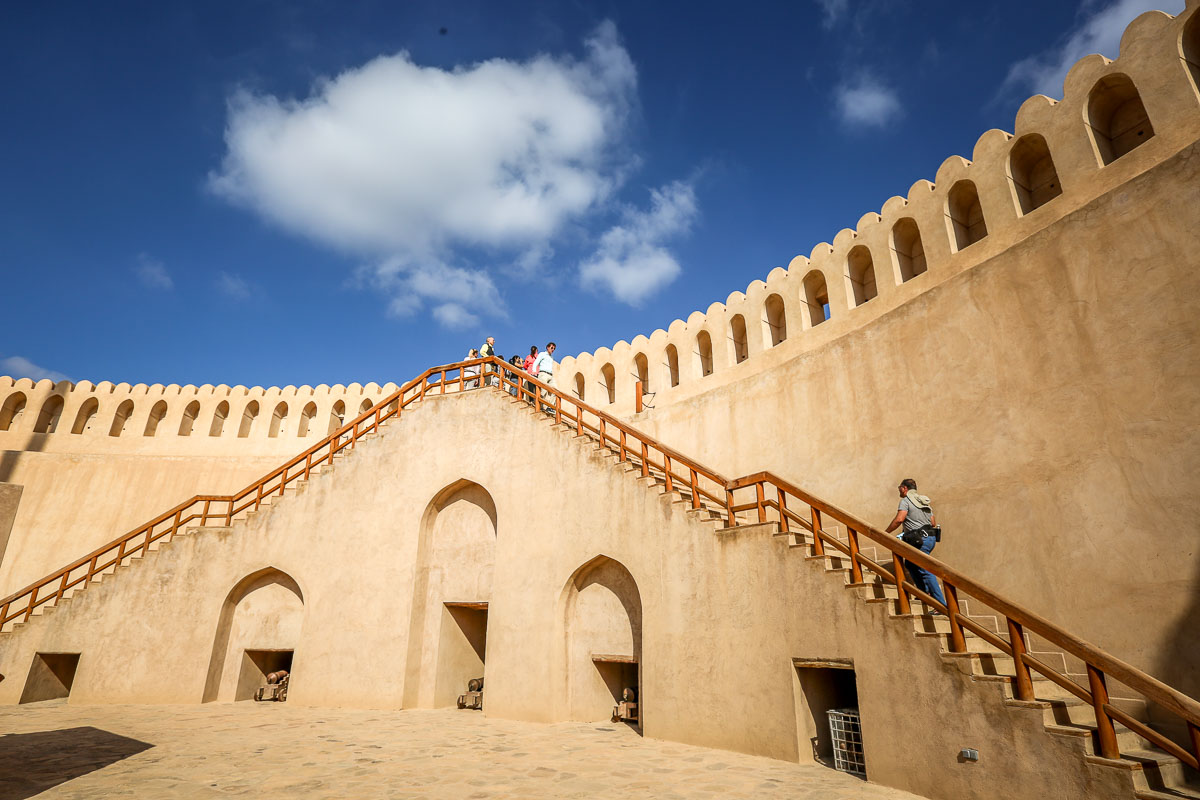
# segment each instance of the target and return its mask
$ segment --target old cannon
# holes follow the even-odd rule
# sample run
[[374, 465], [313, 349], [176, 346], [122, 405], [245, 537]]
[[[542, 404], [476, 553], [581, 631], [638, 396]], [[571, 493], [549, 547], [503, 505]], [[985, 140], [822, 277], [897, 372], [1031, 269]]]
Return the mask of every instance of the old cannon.
[[286, 701], [290, 676], [286, 669], [268, 673], [266, 677], [266, 685], [258, 689], [254, 696], [255, 701], [275, 701], [282, 702]]
[[621, 721], [638, 722], [638, 713], [637, 694], [636, 689], [627, 686], [622, 693], [622, 700], [618, 702], [614, 709], [611, 721], [615, 722]]
[[483, 691], [484, 677], [468, 680], [468, 691], [463, 695], [459, 696], [457, 703], [458, 709], [467, 709], [482, 710], [483, 706]]

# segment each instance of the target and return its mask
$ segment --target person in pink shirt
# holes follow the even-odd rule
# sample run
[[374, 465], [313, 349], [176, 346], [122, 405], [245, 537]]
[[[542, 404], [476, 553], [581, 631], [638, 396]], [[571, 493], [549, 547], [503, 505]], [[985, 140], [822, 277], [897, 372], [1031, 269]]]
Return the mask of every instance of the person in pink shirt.
[[[534, 375], [533, 366], [537, 359], [538, 355], [538, 346], [531, 346], [529, 355], [524, 359], [523, 368], [529, 374]], [[531, 381], [526, 381], [525, 386], [529, 393], [528, 399], [532, 402], [533, 396], [535, 389], [534, 385]]]

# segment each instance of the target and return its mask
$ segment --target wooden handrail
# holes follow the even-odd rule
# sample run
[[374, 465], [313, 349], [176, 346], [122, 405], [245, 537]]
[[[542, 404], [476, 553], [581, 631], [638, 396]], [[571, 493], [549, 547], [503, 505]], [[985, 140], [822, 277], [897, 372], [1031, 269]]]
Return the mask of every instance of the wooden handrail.
[[[908, 613], [908, 594], [951, 617], [951, 652], [964, 652], [962, 628], [966, 628], [1013, 657], [1017, 675], [1014, 691], [1021, 700], [1033, 698], [1027, 671], [1031, 668], [1095, 706], [1103, 755], [1118, 757], [1112, 721], [1128, 722], [1129, 717], [1109, 704], [1104, 676], [1116, 679], [1186, 722], [1194, 752], [1190, 752], [1155, 731], [1139, 724], [1139, 733], [1194, 768], [1200, 768], [1200, 703], [895, 537], [765, 470], [733, 481], [617, 419], [493, 356], [442, 365], [430, 368], [318, 442], [232, 496], [197, 495], [40, 580], [0, 600], [0, 628], [23, 614], [27, 621], [35, 608], [61, 599], [65, 591], [136, 554], [149, 552], [149, 546], [198, 518], [202, 527], [214, 518], [230, 525], [236, 514], [261, 505], [263, 499], [284, 490], [289, 482], [306, 479], [314, 466], [330, 461], [337, 452], [378, 431], [380, 425], [435, 388], [444, 395], [451, 386], [458, 392], [491, 386], [531, 402], [535, 410], [549, 412], [557, 423], [572, 423], [578, 433], [594, 434], [605, 449], [615, 444], [621, 462], [638, 459], [642, 476], [660, 473], [669, 492], [677, 482], [691, 493], [691, 508], [701, 508], [701, 496], [715, 503], [731, 527], [739, 525], [738, 512], [754, 510], [757, 522], [765, 522], [773, 510], [784, 532], [793, 521], [812, 534], [814, 554], [823, 555], [826, 542], [850, 558], [854, 581], [861, 581], [862, 566], [898, 586], [900, 613]], [[1086, 663], [1091, 683], [1087, 690], [1024, 651], [1024, 631], [1033, 632]], [[1010, 633], [1008, 642], [983, 628], [959, 611], [958, 594], [963, 592], [1004, 616]], [[947, 605], [942, 604], [905, 580], [901, 564], [910, 562], [939, 577], [947, 588]], [[892, 570], [859, 553], [859, 537], [865, 537], [893, 554]], [[822, 515], [840, 522], [848, 531], [846, 544], [823, 530]], [[788, 494], [810, 507], [811, 522], [787, 507]], [[756, 491], [753, 502], [735, 505], [734, 492], [751, 487]], [[724, 499], [698, 485], [701, 477], [721, 487]], [[59, 586], [39, 599], [39, 592], [57, 581]], [[72, 581], [71, 574], [86, 565], [86, 572]], [[775, 489], [777, 499], [766, 497], [767, 485]], [[595, 426], [584, 421], [585, 413], [597, 418]], [[115, 549], [116, 556], [100, 564], [100, 560]], [[10, 611], [23, 597], [28, 599], [17, 611]], [[465, 368], [477, 367], [477, 374], [466, 375]], [[157, 527], [170, 520], [172, 524], [156, 533]], [[224, 513], [212, 509], [213, 504], [224, 505]], [[553, 404], [542, 399], [544, 393], [554, 397]], [[656, 463], [650, 451], [656, 451], [662, 459]], [[200, 503], [200, 513], [190, 513]]]

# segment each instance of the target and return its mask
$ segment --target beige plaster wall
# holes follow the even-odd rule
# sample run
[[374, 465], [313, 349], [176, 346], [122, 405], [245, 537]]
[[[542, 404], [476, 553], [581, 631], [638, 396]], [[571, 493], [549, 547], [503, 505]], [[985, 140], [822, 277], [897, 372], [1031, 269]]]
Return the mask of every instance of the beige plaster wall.
[[[25, 485], [21, 508], [14, 520], [8, 550], [0, 549], [0, 596], [11, 593], [196, 494], [223, 494], [239, 490], [288, 459], [324, 438], [330, 430], [396, 390], [396, 384], [270, 388], [234, 386], [191, 386], [38, 381], [0, 377], [0, 483]], [[53, 415], [43, 415], [43, 410], [61, 408]], [[185, 417], [193, 420], [187, 435]]]
[[[407, 669], [420, 543], [430, 507], [464, 481], [485, 488], [495, 503], [495, 565], [487, 628], [486, 714], [541, 722], [570, 718], [564, 656], [575, 634], [608, 636], [631, 624], [626, 613], [634, 589], [640, 609], [642, 708], [645, 735], [790, 759], [810, 756], [799, 744], [792, 658], [850, 658], [856, 667], [871, 779], [939, 798], [983, 797], [999, 788], [1017, 798], [1120, 796], [1115, 773], [1090, 771], [1069, 740], [1045, 735], [1039, 712], [1004, 708], [998, 685], [972, 683], [877, 606], [867, 606], [761, 525], [721, 534], [563, 430], [556, 431], [492, 390], [431, 400], [278, 505], [228, 529], [206, 529], [180, 538], [0, 640], [0, 702], [17, 702], [24, 673], [38, 651], [80, 652], [71, 702], [198, 702], [204, 693], [213, 648], [234, 589], [267, 568], [293, 578], [303, 601], [289, 703], [397, 708], [405, 704]], [[613, 590], [625, 600], [595, 603], [578, 631], [571, 629], [583, 604], [569, 597]], [[956, 762], [960, 746], [978, 747], [984, 756], [977, 765]], [[468, 424], [477, 434], [459, 448], [443, 445]], [[519, 489], [543, 486], [542, 501], [531, 508]], [[911, 742], [921, 740], [922, 770], [913, 772]]]

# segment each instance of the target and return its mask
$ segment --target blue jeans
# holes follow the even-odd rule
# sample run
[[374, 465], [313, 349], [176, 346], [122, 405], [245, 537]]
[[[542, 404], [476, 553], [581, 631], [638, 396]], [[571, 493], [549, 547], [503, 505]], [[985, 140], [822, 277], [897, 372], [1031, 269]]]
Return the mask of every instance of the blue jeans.
[[[917, 565], [905, 560], [904, 567], [910, 583], [940, 602], [945, 607], [946, 601], [938, 580], [935, 575]], [[927, 534], [922, 537], [922, 543], [918, 549], [927, 554], [931, 553], [937, 543], [933, 535]]]

